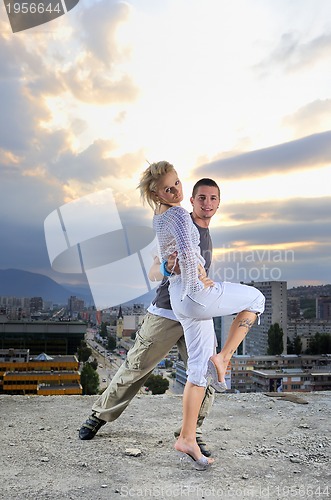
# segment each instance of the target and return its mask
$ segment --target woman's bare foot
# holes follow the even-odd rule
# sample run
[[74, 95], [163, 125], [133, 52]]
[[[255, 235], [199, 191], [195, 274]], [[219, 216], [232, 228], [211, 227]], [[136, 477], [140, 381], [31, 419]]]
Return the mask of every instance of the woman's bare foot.
[[[195, 461], [199, 461], [203, 458], [205, 459], [204, 455], [202, 455], [201, 451], [195, 439], [193, 440], [189, 440], [185, 439], [180, 436], [179, 436], [174, 446], [175, 450], [186, 454], [192, 457]], [[212, 464], [215, 460], [212, 458], [207, 458], [208, 464]]]
[[216, 368], [218, 376], [218, 381], [225, 384], [225, 376], [229, 361], [230, 360], [225, 360], [219, 353], [218, 355], [214, 355], [210, 357], [210, 359], [214, 364]]

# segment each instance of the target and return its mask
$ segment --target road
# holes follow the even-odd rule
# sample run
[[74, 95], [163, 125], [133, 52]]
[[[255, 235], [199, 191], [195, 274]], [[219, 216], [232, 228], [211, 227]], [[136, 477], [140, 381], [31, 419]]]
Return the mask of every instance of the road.
[[[85, 340], [93, 352], [92, 356], [97, 359], [98, 365], [97, 371], [100, 379], [100, 390], [103, 391], [108, 385], [116, 372], [123, 362], [121, 356], [109, 351], [95, 341], [95, 335], [96, 331], [92, 329], [87, 329]], [[167, 393], [179, 395], [183, 393], [184, 386], [172, 378], [170, 373], [167, 373], [165, 369], [156, 367], [153, 373], [161, 375], [169, 380], [169, 388]], [[108, 360], [108, 356], [111, 356], [112, 361]]]
[[99, 375], [100, 381], [100, 389], [101, 391], [105, 389], [109, 383], [111, 379], [121, 365], [123, 361], [120, 356], [114, 353], [109, 351], [95, 340], [95, 335], [96, 331], [93, 329], [88, 329], [85, 338], [88, 345], [92, 350], [92, 357], [96, 359], [98, 363], [97, 371]]

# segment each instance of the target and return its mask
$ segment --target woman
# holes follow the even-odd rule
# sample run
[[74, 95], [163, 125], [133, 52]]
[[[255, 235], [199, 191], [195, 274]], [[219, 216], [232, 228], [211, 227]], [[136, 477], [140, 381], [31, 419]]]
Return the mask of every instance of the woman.
[[[199, 234], [193, 223], [189, 214], [180, 204], [183, 199], [182, 185], [173, 166], [164, 160], [150, 165], [142, 175], [139, 186], [141, 196], [154, 210], [153, 226], [157, 233], [160, 258], [165, 262], [170, 254], [177, 253], [180, 274], [169, 273], [169, 291], [172, 308], [183, 327], [188, 354], [187, 379], [183, 395], [183, 421], [181, 433], [175, 445], [175, 449], [190, 458], [195, 468], [202, 470], [208, 467], [214, 460], [203, 456], [196, 442], [196, 423], [199, 409], [203, 398], [208, 375], [212, 377], [214, 388], [222, 393], [226, 389], [225, 373], [231, 357], [248, 332], [255, 320], [264, 311], [264, 297], [261, 292], [253, 287], [234, 283], [215, 283], [206, 280], [203, 270], [204, 261], [200, 253], [199, 244]], [[231, 326], [227, 340], [220, 353], [215, 354], [216, 341], [212, 317], [227, 315], [238, 313]]]

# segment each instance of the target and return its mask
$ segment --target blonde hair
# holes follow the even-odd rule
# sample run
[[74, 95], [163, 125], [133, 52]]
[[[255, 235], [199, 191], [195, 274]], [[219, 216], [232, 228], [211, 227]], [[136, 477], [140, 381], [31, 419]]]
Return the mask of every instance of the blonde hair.
[[173, 165], [166, 161], [160, 161], [155, 163], [150, 164], [148, 168], [145, 170], [141, 176], [139, 185], [137, 187], [140, 191], [141, 197], [145, 203], [146, 200], [153, 210], [156, 208], [157, 204], [155, 192], [157, 188], [157, 184], [164, 175], [175, 170]]

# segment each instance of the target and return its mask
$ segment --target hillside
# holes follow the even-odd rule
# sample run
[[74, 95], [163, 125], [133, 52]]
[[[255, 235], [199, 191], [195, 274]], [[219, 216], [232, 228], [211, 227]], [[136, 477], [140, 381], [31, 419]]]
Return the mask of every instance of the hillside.
[[326, 284], [328, 285], [305, 286], [293, 287], [295, 288], [288, 289], [288, 296], [291, 297], [299, 297], [308, 299], [311, 298], [315, 298], [318, 296], [327, 295], [331, 295], [331, 284]]
[[16, 269], [8, 269], [6, 270], [0, 270], [0, 296], [29, 297], [41, 297], [45, 300], [60, 304], [66, 304], [70, 295], [75, 295], [85, 300], [92, 301], [90, 294], [77, 293], [73, 290], [65, 287], [59, 284], [50, 278], [44, 275]]

